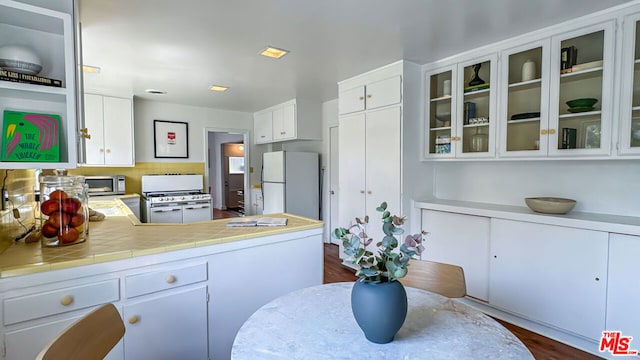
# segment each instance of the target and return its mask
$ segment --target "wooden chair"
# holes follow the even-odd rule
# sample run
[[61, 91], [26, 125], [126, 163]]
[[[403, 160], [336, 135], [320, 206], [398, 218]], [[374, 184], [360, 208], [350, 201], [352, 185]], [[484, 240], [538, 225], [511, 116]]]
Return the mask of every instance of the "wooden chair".
[[71, 325], [60, 334], [45, 347], [37, 356], [35, 360], [84, 360], [103, 359], [120, 340], [123, 336], [125, 332], [124, 324], [116, 307], [112, 304], [106, 304], [99, 307]]
[[451, 298], [457, 298], [466, 296], [466, 286], [463, 269], [459, 266], [431, 261], [419, 260], [411, 260], [409, 264], [407, 276], [399, 279], [402, 284], [406, 286], [418, 288], [442, 295]]

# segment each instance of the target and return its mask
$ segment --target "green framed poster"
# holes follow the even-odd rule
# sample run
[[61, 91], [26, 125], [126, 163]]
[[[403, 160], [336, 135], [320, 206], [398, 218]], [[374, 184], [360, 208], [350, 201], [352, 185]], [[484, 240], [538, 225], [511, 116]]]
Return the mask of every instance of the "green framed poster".
[[0, 154], [0, 160], [10, 162], [59, 162], [60, 158], [59, 131], [59, 127], [61, 119], [60, 115], [5, 110], [3, 115], [2, 138], [2, 146]]

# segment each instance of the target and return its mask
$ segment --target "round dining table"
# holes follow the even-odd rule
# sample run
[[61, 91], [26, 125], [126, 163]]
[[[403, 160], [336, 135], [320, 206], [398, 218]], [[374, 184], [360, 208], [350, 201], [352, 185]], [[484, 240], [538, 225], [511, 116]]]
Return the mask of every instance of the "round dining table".
[[[291, 292], [274, 300], [258, 309], [240, 328], [233, 343], [231, 358], [235, 360], [284, 359], [404, 359], [516, 359], [521, 360], [534, 359], [531, 353], [517, 337], [492, 318], [456, 300], [415, 288], [407, 287], [408, 309], [406, 320], [392, 342], [385, 344], [377, 344], [368, 341], [354, 319], [351, 308], [350, 298], [353, 281], [314, 286]], [[379, 304], [380, 312], [385, 311], [385, 304]]]

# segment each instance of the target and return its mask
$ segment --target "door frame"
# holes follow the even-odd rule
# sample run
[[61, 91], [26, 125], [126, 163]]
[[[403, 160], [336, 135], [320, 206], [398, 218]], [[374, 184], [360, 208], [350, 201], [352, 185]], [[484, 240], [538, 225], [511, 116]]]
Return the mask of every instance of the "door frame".
[[[205, 168], [205, 178], [206, 190], [216, 185], [212, 181], [214, 180], [209, 178], [211, 163], [210, 154], [209, 133], [222, 133], [243, 135], [245, 167], [244, 176], [244, 182], [243, 186], [244, 190], [245, 214], [249, 215], [247, 212], [248, 208], [245, 204], [250, 204], [250, 171], [251, 167], [250, 156], [250, 130], [245, 129], [225, 128], [205, 127], [203, 134], [204, 140], [204, 150]], [[215, 154], [221, 150], [219, 149], [213, 149]]]
[[[328, 239], [330, 243], [336, 244], [340, 245], [340, 240], [334, 239], [331, 233], [334, 229], [340, 226], [338, 213], [339, 201], [339, 188], [338, 183], [333, 184], [334, 170], [339, 175], [338, 163], [339, 149], [339, 143], [338, 139], [339, 135], [339, 125], [335, 125], [333, 126], [329, 126], [328, 159], [328, 202], [328, 215], [329, 231], [330, 233]], [[333, 154], [333, 149], [334, 141], [336, 146], [336, 154]], [[333, 208], [334, 201], [336, 210], [334, 214]], [[334, 129], [336, 131], [334, 139], [333, 133]], [[335, 156], [336, 164], [333, 160]], [[332, 190], [335, 194], [331, 194]]]

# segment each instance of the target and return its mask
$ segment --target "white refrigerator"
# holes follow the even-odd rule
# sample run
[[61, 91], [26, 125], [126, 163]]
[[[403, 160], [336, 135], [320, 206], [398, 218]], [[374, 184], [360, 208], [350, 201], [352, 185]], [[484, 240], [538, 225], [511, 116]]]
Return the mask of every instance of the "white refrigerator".
[[308, 152], [277, 151], [263, 154], [262, 182], [264, 214], [284, 212], [319, 220], [319, 191], [319, 154]]

